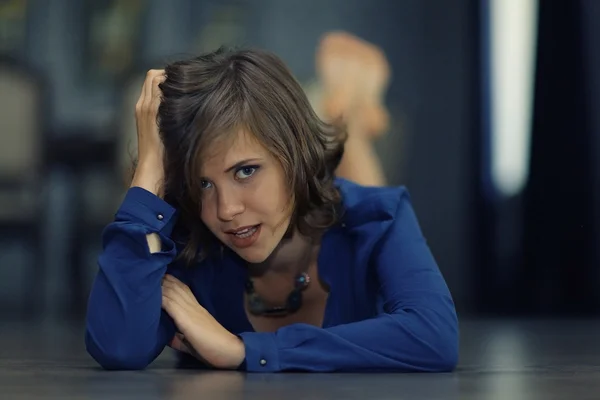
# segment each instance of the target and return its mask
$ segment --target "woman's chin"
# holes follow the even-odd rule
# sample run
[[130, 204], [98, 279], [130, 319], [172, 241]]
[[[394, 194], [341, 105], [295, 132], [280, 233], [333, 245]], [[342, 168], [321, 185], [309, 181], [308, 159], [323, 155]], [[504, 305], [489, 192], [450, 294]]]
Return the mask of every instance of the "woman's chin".
[[248, 263], [253, 264], [258, 264], [266, 260], [269, 256], [260, 254], [258, 252], [242, 251], [236, 251], [237, 255], [241, 257], [242, 259]]
[[263, 251], [258, 251], [258, 249], [235, 249], [236, 254], [245, 261], [252, 264], [256, 264], [264, 262], [268, 258], [270, 254]]

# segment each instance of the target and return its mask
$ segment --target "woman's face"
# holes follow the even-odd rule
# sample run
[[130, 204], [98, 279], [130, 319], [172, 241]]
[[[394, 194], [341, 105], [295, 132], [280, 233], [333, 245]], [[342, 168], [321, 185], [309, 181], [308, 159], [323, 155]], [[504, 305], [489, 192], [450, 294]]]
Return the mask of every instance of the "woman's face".
[[201, 186], [202, 196], [202, 205], [201, 220], [220, 241], [250, 263], [258, 263], [264, 261], [275, 250], [288, 228], [291, 217], [291, 202], [283, 167], [253, 135], [244, 131], [239, 131], [233, 139], [214, 144], [203, 153], [208, 155], [203, 161], [198, 182]]

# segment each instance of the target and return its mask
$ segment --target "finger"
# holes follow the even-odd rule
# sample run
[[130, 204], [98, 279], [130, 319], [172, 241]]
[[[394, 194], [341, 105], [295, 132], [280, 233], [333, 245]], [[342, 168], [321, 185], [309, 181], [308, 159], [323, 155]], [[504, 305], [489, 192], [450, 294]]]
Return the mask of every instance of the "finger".
[[147, 70], [146, 76], [144, 80], [142, 91], [142, 102], [143, 104], [150, 95], [150, 91], [151, 87], [149, 84], [149, 80], [153, 77], [153, 70], [149, 70], [148, 72]]
[[163, 303], [166, 301], [170, 307], [176, 306], [181, 307], [185, 305], [190, 303], [190, 301], [187, 297], [184, 292], [180, 290], [175, 287], [163, 287], [162, 294], [163, 299]]
[[162, 288], [162, 296], [167, 298], [171, 300], [172, 301], [177, 301], [181, 297], [176, 288], [172, 286], [168, 285], [163, 285]]
[[194, 304], [198, 303], [197, 299], [189, 287], [180, 281], [173, 277], [172, 279], [166, 278], [162, 281], [162, 287], [171, 292], [172, 292], [172, 296], [176, 296], [186, 303], [190, 304]]
[[196, 306], [198, 303], [194, 296], [188, 293], [184, 290], [178, 286], [167, 283], [163, 286], [163, 290], [162, 292], [163, 298], [170, 302], [169, 305], [176, 305], [180, 307], [191, 306]]
[[191, 354], [190, 350], [186, 344], [184, 342], [184, 336], [181, 334], [177, 333], [173, 338], [169, 344], [169, 348], [170, 347], [176, 350], [190, 354]]
[[142, 86], [142, 90], [138, 99], [135, 106], [135, 111], [136, 115], [141, 112], [143, 104], [144, 94], [144, 89]]
[[161, 308], [177, 323], [181, 317], [185, 312], [176, 300], [167, 296], [162, 296]]
[[174, 276], [170, 274], [165, 274], [164, 279], [173, 282], [182, 282], [179, 279]]
[[155, 75], [153, 78], [152, 83], [152, 89], [151, 93], [153, 105], [153, 107], [158, 107], [161, 101], [162, 96], [162, 92], [159, 86], [159, 85], [165, 81], [166, 77], [163, 71], [163, 73]]
[[170, 315], [170, 310], [171, 300], [168, 296], [167, 297], [163, 291], [163, 293], [161, 299], [161, 305], [164, 310]]
[[155, 76], [159, 75], [162, 71], [163, 70], [159, 70], [153, 69], [147, 72], [146, 77], [144, 83], [143, 92], [144, 90], [144, 98], [143, 102], [147, 104], [151, 101], [152, 97], [152, 92], [153, 80]]
[[170, 304], [184, 304], [184, 300], [182, 300], [182, 296], [179, 292], [176, 287], [175, 287], [168, 284], [162, 286], [162, 289], [163, 303], [166, 301], [170, 301]]
[[174, 317], [173, 313], [178, 307], [180, 308], [181, 301], [179, 296], [174, 295], [173, 292], [163, 292], [162, 297], [162, 308], [172, 317]]
[[189, 286], [182, 282], [178, 279], [170, 274], [166, 274], [163, 278], [161, 283], [162, 287], [163, 287], [174, 292], [174, 295], [180, 297], [182, 301], [190, 305], [197, 305], [198, 301]]
[[166, 279], [164, 279], [161, 284], [162, 287], [168, 290], [176, 290], [177, 286], [178, 285], [174, 282], [170, 280]]
[[167, 282], [163, 287], [163, 303], [166, 301], [165, 307], [172, 309], [172, 307], [179, 307], [180, 309], [191, 310], [205, 310], [200, 304], [195, 296], [188, 287], [184, 285], [183, 287], [175, 285]]
[[170, 275], [165, 275], [165, 276], [162, 282], [163, 285], [167, 285], [168, 287], [177, 288], [183, 290], [188, 287], [182, 282], [176, 278]]
[[146, 84], [148, 75], [151, 71], [148, 71], [141, 85], [140, 92], [140, 94], [136, 103], [136, 112], [140, 112], [143, 109], [144, 101], [146, 97], [146, 90], [147, 86]]

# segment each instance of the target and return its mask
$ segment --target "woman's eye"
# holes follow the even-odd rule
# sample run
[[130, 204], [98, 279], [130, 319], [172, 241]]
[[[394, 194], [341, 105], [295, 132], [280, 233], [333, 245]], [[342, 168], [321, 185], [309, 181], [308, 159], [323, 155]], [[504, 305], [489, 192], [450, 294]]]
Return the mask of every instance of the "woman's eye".
[[239, 179], [246, 179], [253, 175], [259, 167], [251, 166], [247, 166], [239, 169], [236, 173], [236, 178]]
[[202, 189], [206, 189], [210, 188], [211, 183], [205, 180], [201, 180], [200, 184]]

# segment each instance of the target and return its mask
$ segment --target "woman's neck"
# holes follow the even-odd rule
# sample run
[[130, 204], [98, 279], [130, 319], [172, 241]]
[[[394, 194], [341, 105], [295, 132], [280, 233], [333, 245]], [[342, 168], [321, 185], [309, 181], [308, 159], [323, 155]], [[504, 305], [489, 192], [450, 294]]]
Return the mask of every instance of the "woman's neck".
[[319, 243], [295, 230], [293, 234], [288, 238], [284, 238], [276, 248], [266, 260], [260, 263], [248, 264], [249, 275], [253, 277], [260, 277], [270, 273], [285, 275], [296, 275], [307, 270], [312, 263], [316, 262], [319, 248]]

